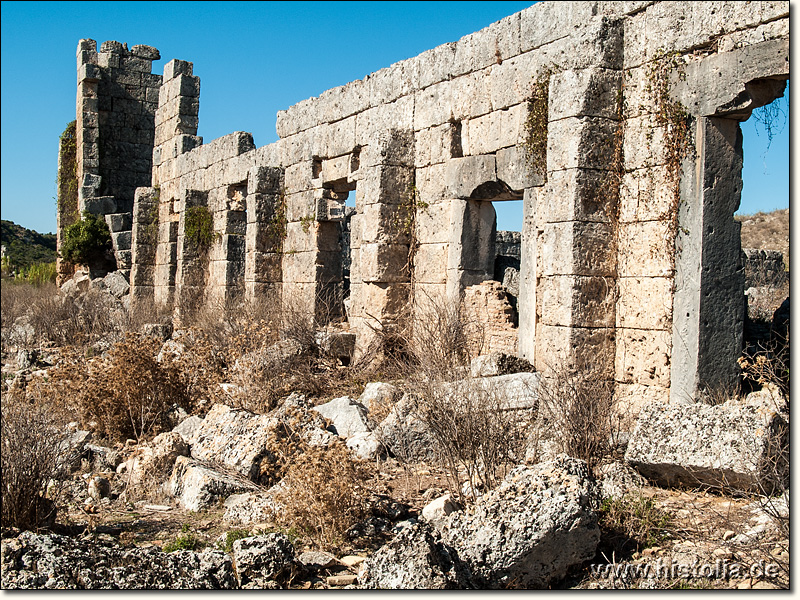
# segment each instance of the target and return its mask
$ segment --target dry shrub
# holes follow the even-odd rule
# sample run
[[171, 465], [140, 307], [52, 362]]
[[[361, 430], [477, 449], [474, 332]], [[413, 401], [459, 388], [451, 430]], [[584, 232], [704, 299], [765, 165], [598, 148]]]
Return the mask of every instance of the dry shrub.
[[[510, 464], [519, 461], [524, 450], [527, 411], [508, 410], [503, 399], [484, 387], [481, 379], [469, 378], [469, 364], [482, 347], [483, 331], [480, 323], [467, 314], [462, 302], [451, 302], [429, 299], [417, 309], [404, 347], [410, 351], [415, 371], [409, 376], [405, 385], [411, 393], [415, 412], [435, 441], [438, 460], [447, 471], [449, 485], [454, 496], [475, 499], [478, 489], [490, 489], [502, 480]], [[468, 484], [464, 493], [462, 486], [464, 482]]]
[[306, 446], [295, 454], [296, 449], [290, 451], [294, 456], [286, 469], [281, 482], [283, 488], [276, 498], [284, 507], [275, 516], [277, 523], [282, 527], [300, 532], [321, 549], [335, 549], [343, 544], [345, 531], [367, 515], [366, 499], [370, 492], [368, 484], [371, 474], [366, 464], [355, 461], [344, 443], [337, 441], [328, 446]]
[[6, 394], [3, 399], [0, 426], [2, 451], [0, 455], [2, 486], [2, 527], [16, 527], [22, 529], [33, 529], [50, 524], [54, 521], [60, 492], [60, 486], [57, 477], [60, 467], [60, 458], [64, 450], [63, 445], [68, 436], [65, 416], [56, 409], [51, 399], [29, 398], [14, 394]]
[[501, 482], [512, 465], [518, 463], [523, 458], [531, 416], [528, 410], [511, 410], [506, 406], [505, 399], [482, 386], [480, 379], [466, 379], [446, 384], [437, 381], [416, 379], [412, 385], [415, 411], [436, 440], [438, 458], [446, 470], [450, 489], [452, 494], [465, 500], [475, 500], [480, 489], [489, 490]]
[[634, 552], [662, 543], [668, 537], [673, 516], [657, 507], [653, 499], [634, 494], [619, 498], [610, 498], [604, 499], [599, 511], [599, 524], [603, 533], [599, 550], [601, 554], [619, 557], [628, 556]]
[[574, 371], [564, 368], [549, 368], [540, 381], [538, 422], [534, 431], [537, 436], [550, 437], [560, 451], [587, 462], [591, 469], [611, 454], [617, 446], [618, 437], [622, 428], [622, 416], [617, 406], [614, 391], [614, 383], [590, 366]]
[[85, 425], [94, 422], [95, 428], [111, 438], [123, 441], [130, 438], [141, 439], [147, 435], [156, 434], [168, 428], [167, 411], [175, 403], [187, 410], [192, 410], [194, 398], [186, 384], [185, 377], [173, 362], [156, 360], [162, 344], [153, 338], [131, 334], [102, 357], [87, 359], [76, 352], [65, 354], [57, 367], [51, 370], [50, 384], [52, 392], [77, 408]]

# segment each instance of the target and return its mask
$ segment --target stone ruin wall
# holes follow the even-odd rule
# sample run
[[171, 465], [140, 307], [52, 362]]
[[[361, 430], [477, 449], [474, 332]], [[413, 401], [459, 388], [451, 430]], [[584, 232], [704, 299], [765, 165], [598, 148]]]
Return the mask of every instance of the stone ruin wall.
[[[430, 300], [458, 297], [465, 288], [494, 278], [496, 223], [493, 201], [525, 200], [519, 275], [517, 351], [542, 371], [551, 366], [593, 367], [616, 381], [617, 395], [635, 405], [654, 400], [688, 401], [700, 387], [726, 383], [735, 378], [744, 314], [738, 226], [732, 218], [740, 200], [742, 152], [739, 124], [753, 109], [782, 95], [788, 75], [789, 2], [543, 2], [474, 33], [297, 104], [277, 115], [278, 142], [256, 149], [251, 134], [236, 132], [205, 144], [196, 135], [200, 83], [188, 62], [173, 60], [165, 66], [163, 78], [148, 72], [155, 49], [137, 45], [129, 52], [114, 42], [94, 54], [94, 41], [82, 40], [79, 47], [79, 174], [83, 177], [82, 202], [97, 212], [132, 214], [132, 300], [175, 307], [178, 316], [199, 301], [230, 304], [242, 295], [262, 303], [290, 303], [320, 315], [340, 301], [344, 282], [342, 242], [345, 222], [350, 240], [348, 321], [362, 351], [375, 328], [391, 323], [411, 301], [418, 311]], [[653, 70], [665, 53], [677, 55], [674, 68], [661, 73], [672, 100], [679, 100], [689, 114], [690, 145], [676, 175], [671, 143]], [[525, 147], [532, 133], [525, 126], [534, 85], [548, 75], [546, 161], [535, 168], [528, 164]], [[213, 216], [215, 241], [203, 254], [186, 237], [187, 208], [204, 205]], [[142, 135], [119, 146], [121, 157], [102, 155], [103, 123], [124, 114]], [[110, 87], [142, 99], [112, 98], [111, 109], [102, 110], [101, 82], [126, 80], [134, 69], [141, 81]], [[145, 174], [147, 140], [152, 139], [152, 179]], [[355, 214], [345, 219], [346, 194], [355, 194]], [[122, 142], [122, 132], [109, 127], [106, 134]]]

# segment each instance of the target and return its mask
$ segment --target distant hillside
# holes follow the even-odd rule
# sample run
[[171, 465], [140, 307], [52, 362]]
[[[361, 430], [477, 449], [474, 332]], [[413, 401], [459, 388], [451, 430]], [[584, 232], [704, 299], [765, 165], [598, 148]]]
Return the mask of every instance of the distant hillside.
[[27, 267], [33, 264], [52, 262], [56, 260], [56, 234], [42, 234], [25, 228], [7, 220], [2, 220], [0, 231], [1, 242], [5, 249], [5, 253], [9, 258], [11, 264], [17, 267]]
[[751, 248], [781, 251], [784, 255], [784, 260], [788, 265], [790, 242], [789, 238], [790, 230], [789, 208], [766, 213], [761, 212], [751, 215], [740, 215], [735, 218], [742, 223], [741, 234], [742, 248]]

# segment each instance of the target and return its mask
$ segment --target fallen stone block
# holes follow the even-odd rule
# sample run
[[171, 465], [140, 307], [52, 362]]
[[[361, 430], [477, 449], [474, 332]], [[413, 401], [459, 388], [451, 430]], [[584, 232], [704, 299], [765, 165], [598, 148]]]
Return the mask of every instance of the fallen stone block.
[[369, 413], [373, 413], [381, 407], [386, 406], [392, 406], [401, 399], [402, 393], [398, 388], [391, 384], [380, 382], [371, 382], [366, 385], [364, 391], [358, 399], [358, 403], [365, 407]]
[[383, 422], [375, 428], [374, 434], [384, 447], [395, 456], [406, 461], [426, 462], [435, 460], [437, 456], [437, 444], [432, 432], [424, 424], [414, 408], [414, 400], [405, 395], [395, 406]]
[[375, 460], [376, 458], [385, 456], [385, 448], [374, 432], [357, 433], [347, 438], [346, 445], [360, 460]]
[[271, 534], [240, 539], [233, 542], [233, 555], [240, 587], [262, 588], [266, 582], [280, 577], [282, 573], [290, 568], [294, 560], [294, 548], [288, 538], [284, 534], [275, 533]]
[[449, 515], [461, 509], [460, 505], [451, 498], [450, 494], [445, 494], [426, 505], [422, 510], [421, 514], [423, 519], [429, 522], [438, 528], [445, 520]]
[[655, 402], [645, 406], [640, 413], [625, 454], [625, 460], [648, 479], [662, 486], [706, 486], [731, 492], [752, 492], [769, 493], [784, 476], [788, 476], [788, 426], [775, 403], [766, 402], [761, 395], [749, 397], [749, 402], [728, 402], [715, 406], [703, 404], [669, 405]]
[[341, 437], [348, 438], [356, 434], [364, 433], [368, 433], [371, 429], [368, 422], [366, 408], [359, 404], [355, 401], [345, 395], [344, 397], [336, 398], [325, 404], [313, 407], [312, 409], [320, 414], [324, 417], [332, 422], [337, 434]]
[[459, 381], [444, 385], [444, 390], [454, 393], [464, 393], [480, 395], [484, 396], [488, 406], [496, 406], [502, 410], [534, 409], [538, 402], [538, 390], [540, 375], [536, 373], [522, 372], [491, 377], [481, 377]]
[[279, 491], [283, 489], [280, 483], [264, 492], [248, 492], [229, 496], [224, 502], [225, 510], [223, 517], [224, 521], [246, 525], [254, 523], [262, 523], [270, 520], [274, 515], [282, 510], [283, 506], [275, 497]]
[[255, 480], [259, 474], [260, 461], [265, 454], [268, 442], [276, 436], [276, 427], [280, 424], [277, 418], [264, 415], [259, 415], [243, 409], [235, 409], [222, 404], [215, 404], [208, 413], [195, 434], [195, 441], [191, 449], [191, 457], [197, 460], [215, 462], [234, 469], [246, 477]]
[[473, 581], [479, 588], [503, 588], [509, 586], [524, 588], [544, 588], [565, 576], [569, 568], [593, 557], [600, 537], [596, 513], [599, 502], [597, 489], [585, 462], [562, 454], [553, 461], [532, 466], [520, 466], [511, 471], [499, 486], [482, 496], [475, 505], [464, 511], [454, 513], [447, 521], [442, 537], [446, 544], [456, 549], [460, 559], [469, 565]]
[[406, 527], [389, 543], [382, 547], [364, 563], [359, 581], [366, 589], [463, 589], [472, 587], [469, 571], [452, 548], [443, 543], [440, 534], [429, 524], [421, 522]]
[[196, 415], [187, 418], [180, 422], [172, 431], [181, 435], [186, 444], [190, 446], [194, 443], [198, 431], [203, 422], [203, 418]]
[[223, 473], [187, 457], [181, 456], [176, 460], [168, 486], [169, 492], [178, 499], [182, 507], [187, 510], [198, 511], [208, 508], [222, 499], [234, 494], [251, 491], [256, 491], [257, 487], [242, 476], [231, 473]]
[[223, 552], [207, 550], [201, 553], [186, 551], [166, 553], [156, 546], [124, 548], [111, 541], [24, 532], [19, 537], [2, 540], [3, 567], [2, 572], [2, 588], [7, 589], [230, 589], [237, 587], [230, 556]]

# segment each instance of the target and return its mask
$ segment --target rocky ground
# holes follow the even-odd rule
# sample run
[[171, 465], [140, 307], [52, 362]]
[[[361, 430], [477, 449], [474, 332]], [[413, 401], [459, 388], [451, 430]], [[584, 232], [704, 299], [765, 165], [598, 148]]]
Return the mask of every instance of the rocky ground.
[[[316, 407], [296, 393], [266, 416], [216, 403], [203, 417], [178, 415], [176, 428], [147, 442], [112, 443], [73, 424], [66, 452], [70, 466], [62, 507], [53, 529], [36, 533], [4, 529], [2, 544], [3, 588], [283, 588], [298, 589], [415, 587], [429, 589], [474, 588], [581, 588], [764, 589], [788, 587], [788, 494], [765, 496], [759, 483], [766, 475], [742, 457], [755, 451], [771, 457], [761, 434], [789, 417], [779, 391], [770, 388], [727, 406], [694, 405], [696, 429], [718, 439], [671, 434], [683, 412], [665, 408], [641, 419], [616, 461], [607, 461], [592, 472], [583, 461], [544, 451], [535, 464], [516, 465], [495, 490], [479, 493], [475, 504], [462, 508], [449, 496], [447, 472], [424, 462], [431, 445], [430, 433], [419, 427], [399, 389], [376, 381], [357, 399], [343, 397]], [[267, 487], [261, 471], [265, 450], [286, 422], [311, 446], [327, 447], [345, 441], [353, 459], [374, 467], [366, 483], [368, 512], [333, 542], [323, 543], [280, 525], [281, 483]], [[534, 387], [510, 387], [510, 382], [535, 378], [533, 373], [495, 374], [484, 359], [478, 367], [485, 385], [517, 390], [517, 406]], [[732, 436], [752, 438], [751, 449], [741, 456], [716, 448]], [[380, 423], [369, 420], [369, 408], [388, 400], [394, 406]], [[331, 482], [342, 476], [343, 465], [328, 464], [322, 477]], [[731, 488], [708, 490], [723, 472]], [[36, 378], [34, 367], [15, 371], [15, 377]], [[694, 473], [695, 489], [677, 474]], [[649, 484], [631, 465], [650, 476]]]

